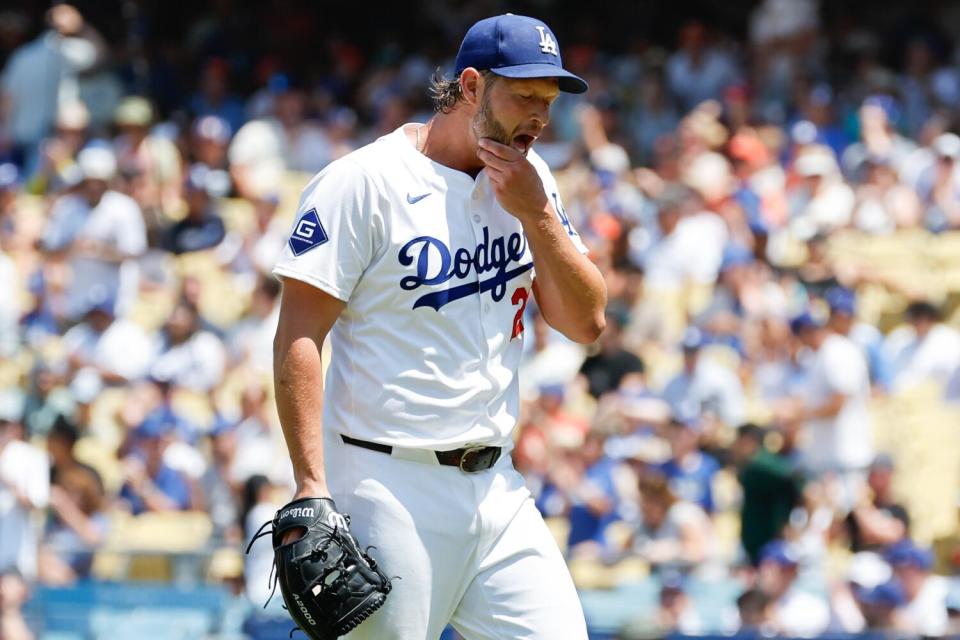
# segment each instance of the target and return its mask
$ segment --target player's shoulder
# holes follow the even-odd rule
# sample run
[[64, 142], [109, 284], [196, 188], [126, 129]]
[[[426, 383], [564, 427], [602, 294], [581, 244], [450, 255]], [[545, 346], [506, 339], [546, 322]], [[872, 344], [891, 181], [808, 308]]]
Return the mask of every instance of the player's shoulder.
[[542, 179], [548, 178], [552, 179], [553, 177], [549, 167], [542, 157], [538, 154], [534, 148], [530, 148], [526, 155], [527, 159], [534, 167], [540, 175]]

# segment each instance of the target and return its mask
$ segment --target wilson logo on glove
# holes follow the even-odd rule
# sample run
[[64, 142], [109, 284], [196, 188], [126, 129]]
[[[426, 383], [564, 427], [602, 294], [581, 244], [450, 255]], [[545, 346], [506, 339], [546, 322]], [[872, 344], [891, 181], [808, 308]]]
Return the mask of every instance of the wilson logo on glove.
[[[392, 587], [391, 581], [366, 552], [362, 551], [349, 530], [349, 516], [339, 513], [333, 500], [326, 498], [304, 498], [290, 503], [279, 510], [272, 521], [265, 523], [249, 542], [247, 553], [258, 538], [272, 533], [275, 576], [272, 586], [271, 598], [278, 585], [289, 613], [300, 629], [313, 640], [331, 640], [347, 633], [360, 624], [383, 605]], [[283, 544], [284, 534], [295, 529], [305, 530], [304, 536]], [[273, 525], [269, 531], [263, 531], [269, 525]]]

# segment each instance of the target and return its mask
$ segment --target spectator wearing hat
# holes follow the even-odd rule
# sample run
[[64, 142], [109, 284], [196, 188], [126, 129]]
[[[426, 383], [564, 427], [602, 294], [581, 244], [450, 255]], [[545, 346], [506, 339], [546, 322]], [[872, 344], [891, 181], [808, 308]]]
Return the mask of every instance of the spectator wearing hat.
[[194, 163], [207, 167], [215, 175], [210, 186], [215, 187], [211, 195], [217, 197], [226, 197], [234, 195], [235, 189], [229, 172], [228, 149], [233, 132], [228, 122], [220, 117], [209, 115], [197, 119], [191, 129], [189, 147], [191, 159]]
[[894, 464], [892, 458], [887, 454], [879, 454], [871, 464], [867, 476], [867, 485], [870, 491], [863, 499], [847, 516], [845, 523], [851, 550], [856, 553], [865, 551], [882, 552], [884, 548], [898, 543], [909, 535], [910, 519], [907, 509], [893, 497], [893, 484]]
[[926, 300], [910, 303], [905, 312], [906, 325], [896, 329], [887, 336], [885, 348], [893, 373], [892, 387], [895, 392], [926, 384], [933, 384], [944, 393], [960, 361], [960, 332], [941, 322], [941, 309]]
[[77, 163], [77, 155], [87, 142], [90, 122], [90, 114], [85, 104], [80, 101], [73, 101], [59, 105], [54, 132], [42, 141], [40, 146], [39, 161], [34, 171], [28, 177], [27, 191], [37, 194], [56, 194], [76, 184], [79, 169]]
[[829, 609], [825, 601], [805, 591], [797, 585], [800, 562], [800, 556], [794, 545], [783, 540], [773, 540], [760, 550], [757, 584], [772, 602], [772, 614], [774, 625], [780, 635], [793, 637], [810, 638], [818, 636], [827, 629], [830, 618]]
[[884, 393], [888, 392], [891, 386], [892, 372], [884, 346], [884, 337], [877, 327], [871, 324], [856, 321], [857, 307], [856, 293], [852, 290], [841, 286], [836, 286], [827, 290], [824, 295], [830, 311], [828, 326], [830, 330], [839, 335], [848, 337], [861, 348], [867, 361], [870, 378], [875, 392]]
[[720, 466], [714, 457], [700, 450], [700, 440], [703, 428], [698, 415], [684, 416], [674, 415], [667, 428], [667, 438], [670, 445], [671, 456], [669, 460], [658, 466], [657, 470], [667, 478], [674, 494], [683, 500], [700, 506], [707, 514], [712, 515], [716, 508], [713, 483]]
[[177, 255], [209, 249], [219, 245], [225, 236], [224, 224], [216, 209], [214, 197], [222, 189], [216, 183], [218, 177], [226, 179], [226, 174], [219, 175], [205, 165], [197, 163], [191, 166], [187, 174], [185, 189], [187, 208], [185, 217], [167, 228], [162, 232], [160, 244], [163, 249]]
[[115, 142], [118, 165], [128, 184], [126, 192], [134, 198], [143, 210], [148, 228], [152, 230], [167, 221], [172, 213], [178, 210], [182, 192], [182, 159], [178, 148], [169, 138], [150, 131], [155, 119], [153, 106], [147, 98], [140, 96], [128, 96], [121, 101], [115, 112], [114, 121], [120, 132]]
[[902, 587], [906, 602], [896, 611], [897, 627], [905, 632], [928, 637], [939, 637], [945, 634], [948, 623], [946, 603], [949, 586], [946, 578], [932, 574], [933, 556], [929, 549], [921, 548], [909, 539], [904, 539], [890, 547], [885, 554], [885, 558], [893, 570], [894, 577]]
[[802, 481], [794, 466], [788, 459], [769, 450], [764, 443], [766, 431], [755, 424], [744, 424], [738, 428], [736, 437], [731, 447], [732, 458], [743, 493], [740, 510], [740, 542], [751, 563], [756, 566], [759, 562], [761, 549], [773, 540], [782, 536], [787, 525], [792, 511], [801, 502]]
[[686, 591], [685, 577], [682, 573], [673, 571], [665, 571], [660, 574], [660, 587], [656, 620], [661, 628], [671, 630], [684, 635], [693, 636], [702, 635], [704, 631], [704, 626], [697, 610]]
[[233, 470], [235, 465], [237, 450], [236, 421], [217, 414], [212, 428], [206, 433], [210, 443], [210, 462], [200, 480], [200, 509], [209, 513], [214, 526], [214, 536], [219, 540], [227, 540], [235, 542], [241, 539], [239, 504], [243, 483], [238, 482]]
[[728, 426], [737, 425], [744, 421], [745, 412], [743, 387], [735, 372], [701, 355], [706, 342], [706, 337], [700, 329], [691, 326], [684, 334], [682, 342], [683, 360], [683, 367], [680, 373], [670, 380], [663, 391], [663, 397], [670, 405], [674, 414], [682, 416], [692, 416], [704, 415]]
[[25, 441], [22, 422], [22, 410], [18, 399], [8, 394], [0, 397], [0, 541], [0, 576], [12, 571], [29, 580], [36, 577], [40, 532], [36, 526], [35, 513], [49, 504], [49, 463], [45, 453]]
[[604, 453], [605, 435], [591, 430], [583, 440], [583, 445], [577, 449], [577, 467], [581, 475], [575, 484], [557, 487], [565, 493], [569, 508], [566, 515], [571, 523], [566, 546], [572, 556], [585, 555], [597, 556], [606, 546], [605, 532], [608, 526], [619, 519], [619, 494], [617, 488], [618, 463]]
[[67, 312], [70, 319], [79, 319], [86, 310], [90, 292], [96, 290], [117, 301], [117, 314], [124, 315], [137, 296], [138, 276], [136, 260], [146, 250], [146, 234], [140, 208], [130, 197], [111, 189], [111, 183], [116, 173], [116, 158], [111, 150], [102, 146], [89, 146], [78, 154], [78, 162], [83, 178], [77, 190], [61, 197], [53, 204], [40, 244], [48, 255], [66, 257], [70, 270], [70, 285], [67, 292]]
[[104, 383], [116, 385], [136, 381], [145, 376], [152, 360], [153, 353], [149, 337], [138, 325], [126, 319], [115, 317], [114, 300], [103, 295], [101, 291], [94, 290], [90, 292], [88, 305], [82, 321], [64, 334], [62, 341], [68, 364], [68, 376], [82, 369], [91, 369]]
[[775, 408], [775, 415], [782, 423], [802, 426], [806, 434], [806, 443], [802, 452], [802, 464], [808, 472], [817, 477], [825, 476], [838, 482], [842, 509], [848, 510], [858, 503], [865, 487], [866, 471], [874, 456], [872, 423], [866, 406], [871, 392], [866, 361], [860, 349], [848, 338], [832, 331], [807, 312], [791, 320], [791, 330], [800, 346], [810, 351], [806, 365], [807, 381], [802, 397], [781, 401]]
[[119, 494], [120, 500], [132, 514], [137, 515], [146, 512], [156, 512], [186, 510], [191, 508], [193, 504], [191, 487], [185, 475], [169, 466], [164, 459], [165, 452], [174, 439], [175, 425], [168, 421], [145, 421], [132, 435], [136, 443], [136, 449], [122, 460], [124, 481]]
[[854, 192], [843, 180], [833, 152], [829, 147], [822, 145], [809, 145], [798, 154], [793, 165], [793, 171], [801, 180], [789, 193], [790, 231], [796, 237], [803, 240], [847, 226], [850, 222], [856, 200]]
[[950, 131], [937, 136], [931, 145], [933, 160], [919, 172], [916, 182], [916, 191], [924, 208], [924, 220], [926, 228], [934, 232], [939, 232], [954, 228], [960, 227], [960, 160], [960, 136]]

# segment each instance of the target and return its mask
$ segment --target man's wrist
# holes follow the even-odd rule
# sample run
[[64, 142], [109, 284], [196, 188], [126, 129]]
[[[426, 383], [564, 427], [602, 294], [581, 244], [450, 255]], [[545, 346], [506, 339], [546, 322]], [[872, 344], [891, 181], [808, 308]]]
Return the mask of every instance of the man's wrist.
[[293, 499], [324, 497], [330, 497], [330, 493], [325, 481], [313, 479], [315, 480], [302, 480], [297, 482], [297, 487]]

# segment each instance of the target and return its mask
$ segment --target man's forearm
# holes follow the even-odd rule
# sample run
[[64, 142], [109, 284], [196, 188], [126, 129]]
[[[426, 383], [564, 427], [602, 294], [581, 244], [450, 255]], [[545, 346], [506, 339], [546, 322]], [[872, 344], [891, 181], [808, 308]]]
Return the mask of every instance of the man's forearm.
[[581, 254], [572, 243], [552, 208], [548, 205], [543, 215], [524, 223], [524, 229], [533, 254], [536, 273], [535, 288], [536, 299], [544, 317], [550, 325], [574, 341], [582, 343], [592, 343], [601, 333], [605, 325], [604, 314], [607, 298], [606, 286], [599, 271], [587, 257]]
[[304, 336], [290, 338], [278, 332], [274, 349], [274, 376], [278, 413], [294, 472], [298, 497], [328, 495], [323, 460], [322, 427], [322, 371], [320, 345], [312, 338]]

